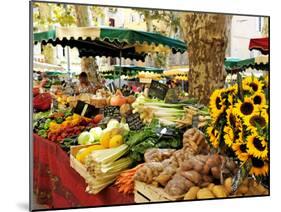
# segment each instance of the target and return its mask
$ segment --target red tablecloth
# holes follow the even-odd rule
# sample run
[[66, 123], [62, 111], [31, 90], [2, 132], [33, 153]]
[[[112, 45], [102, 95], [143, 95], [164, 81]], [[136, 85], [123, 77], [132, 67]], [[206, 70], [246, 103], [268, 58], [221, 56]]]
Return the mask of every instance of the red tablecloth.
[[113, 186], [110, 186], [96, 195], [91, 195], [85, 192], [86, 186], [87, 186], [84, 180], [74, 169], [70, 167], [70, 163], [69, 156], [61, 149], [59, 145], [35, 134], [33, 136], [34, 159], [33, 180], [34, 184], [33, 188], [39, 204], [45, 204], [52, 208], [84, 207], [91, 206], [116, 205], [127, 204], [134, 203], [133, 195], [124, 195], [117, 192], [117, 188]]

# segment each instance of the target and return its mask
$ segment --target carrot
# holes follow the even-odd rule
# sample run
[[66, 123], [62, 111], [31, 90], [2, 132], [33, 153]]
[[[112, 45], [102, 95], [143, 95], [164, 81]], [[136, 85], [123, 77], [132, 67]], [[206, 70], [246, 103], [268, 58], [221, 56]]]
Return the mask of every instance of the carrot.
[[118, 188], [118, 192], [126, 194], [130, 194], [133, 193], [134, 189], [134, 176], [136, 172], [143, 164], [141, 164], [133, 168], [122, 172], [117, 178], [115, 182], [115, 184]]

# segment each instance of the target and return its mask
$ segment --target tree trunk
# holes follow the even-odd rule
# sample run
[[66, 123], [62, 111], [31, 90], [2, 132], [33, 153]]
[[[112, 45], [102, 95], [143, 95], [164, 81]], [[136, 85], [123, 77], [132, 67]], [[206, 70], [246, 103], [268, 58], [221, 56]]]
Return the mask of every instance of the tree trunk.
[[263, 20], [262, 37], [263, 36], [264, 37], [268, 37], [268, 29], [269, 23], [268, 25], [269, 21], [268, 17], [264, 17]]
[[230, 16], [215, 14], [191, 13], [185, 14], [182, 20], [184, 37], [188, 45], [189, 72], [188, 76], [189, 82], [189, 96], [193, 97], [199, 100], [200, 103], [207, 105], [209, 102], [209, 98], [213, 91], [224, 86], [226, 74], [224, 66], [225, 53], [228, 41], [227, 34], [228, 26], [231, 20]]
[[[95, 58], [91, 57], [87, 58], [82, 58], [81, 61], [81, 69], [82, 71], [87, 73], [89, 80], [95, 84], [98, 84], [100, 80], [97, 72], [97, 68], [98, 68]], [[75, 9], [77, 22], [77, 26], [80, 27], [88, 27], [93, 25], [92, 20], [92, 15], [89, 7], [87, 6], [82, 6], [74, 5]]]
[[[44, 59], [46, 63], [55, 64], [56, 64], [56, 53], [55, 48], [50, 44], [48, 44], [43, 46], [43, 51]], [[46, 23], [48, 23], [48, 19], [51, 18], [52, 14], [52, 12], [49, 4], [46, 4], [42, 3], [44, 4], [39, 4], [39, 10], [40, 20], [42, 20]], [[41, 26], [40, 29], [42, 31], [46, 31], [51, 29], [49, 25], [47, 24], [43, 25], [39, 25]]]

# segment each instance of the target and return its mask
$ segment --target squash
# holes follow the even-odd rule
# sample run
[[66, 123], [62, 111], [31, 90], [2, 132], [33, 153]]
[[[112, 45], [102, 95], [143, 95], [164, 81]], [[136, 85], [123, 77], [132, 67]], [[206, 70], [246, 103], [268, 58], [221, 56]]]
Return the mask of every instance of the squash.
[[227, 196], [224, 186], [220, 185], [215, 185], [214, 187], [213, 185], [212, 192], [215, 196], [215, 197], [219, 198], [223, 198], [227, 197]]
[[190, 188], [188, 192], [184, 195], [184, 200], [192, 200], [196, 199], [198, 191], [200, 190], [200, 187], [194, 186]]
[[197, 193], [197, 199], [208, 199], [215, 198], [214, 194], [207, 188], [204, 188], [200, 189]]

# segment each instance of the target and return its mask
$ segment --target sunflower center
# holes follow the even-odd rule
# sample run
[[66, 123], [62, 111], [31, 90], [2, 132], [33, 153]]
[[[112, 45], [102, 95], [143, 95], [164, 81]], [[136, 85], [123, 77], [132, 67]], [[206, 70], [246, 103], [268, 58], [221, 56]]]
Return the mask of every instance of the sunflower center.
[[265, 146], [263, 146], [260, 139], [258, 138], [254, 138], [253, 143], [256, 149], [258, 149], [260, 151], [264, 151], [265, 150]]
[[222, 106], [220, 105], [221, 101], [220, 97], [217, 97], [216, 100], [216, 106], [218, 110], [220, 110]]
[[255, 96], [253, 100], [254, 102], [254, 104], [261, 104], [262, 100], [263, 99], [259, 96]]
[[252, 160], [252, 164], [254, 167], [261, 168], [264, 166], [264, 161], [260, 159], [253, 157]]
[[241, 113], [245, 115], [249, 115], [253, 112], [254, 108], [252, 104], [248, 102], [244, 102], [241, 106], [240, 109]]
[[258, 127], [264, 127], [266, 125], [266, 121], [264, 117], [255, 115], [256, 116], [251, 117], [250, 122], [251, 125], [256, 127], [260, 126]]
[[258, 89], [258, 85], [256, 83], [252, 82], [248, 85], [255, 91], [259, 90]]
[[246, 153], [247, 152], [246, 149], [247, 148], [246, 144], [241, 144], [240, 147], [240, 149], [242, 153]]

